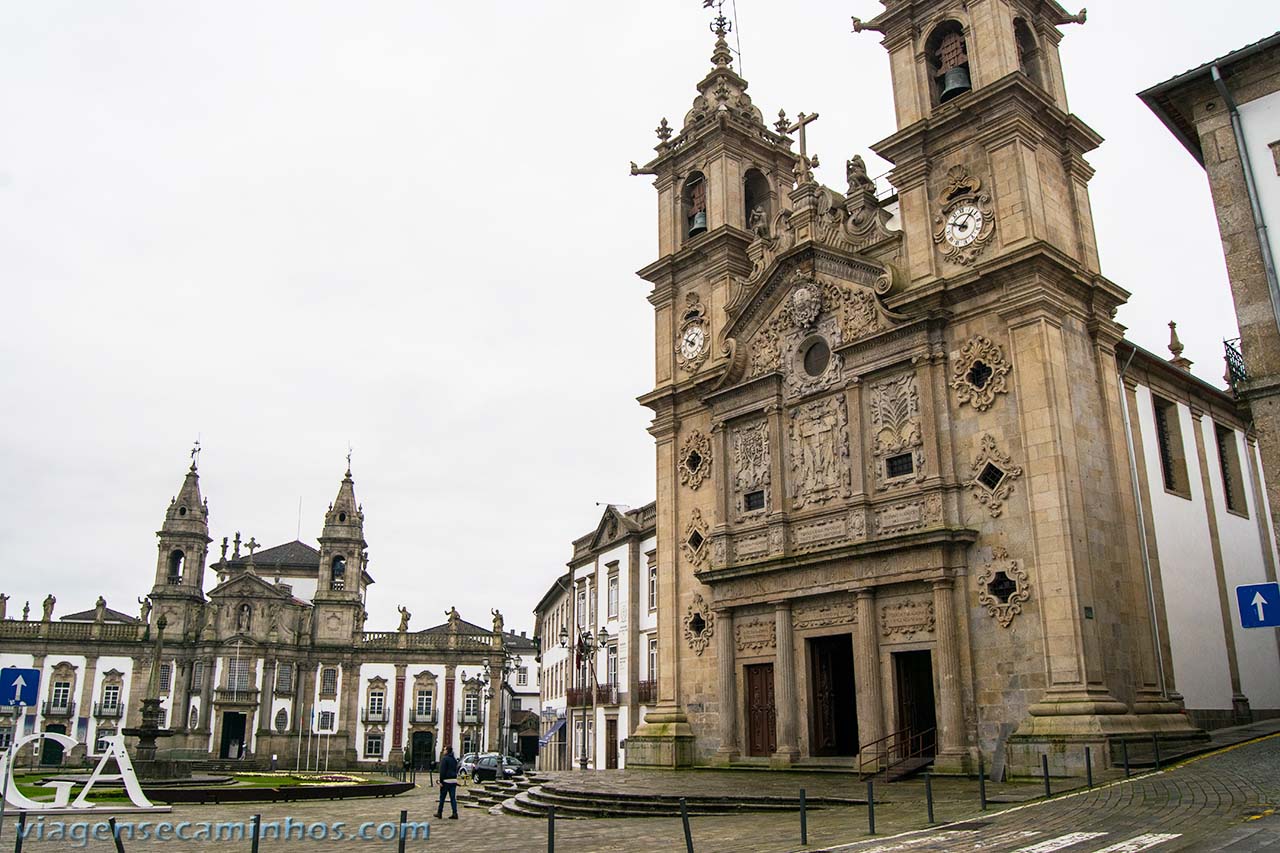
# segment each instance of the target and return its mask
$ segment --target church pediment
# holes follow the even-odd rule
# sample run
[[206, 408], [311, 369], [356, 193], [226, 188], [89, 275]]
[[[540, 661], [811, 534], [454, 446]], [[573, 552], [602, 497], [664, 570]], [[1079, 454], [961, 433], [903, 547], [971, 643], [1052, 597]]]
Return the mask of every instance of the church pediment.
[[625, 513], [610, 503], [603, 514], [591, 542], [592, 549], [596, 550], [636, 530], [635, 524], [626, 517]]
[[267, 582], [256, 575], [247, 572], [239, 574], [216, 587], [208, 593], [208, 599], [213, 600], [249, 597], [262, 597], [292, 600], [291, 596], [275, 585]]
[[[837, 349], [892, 328], [908, 319], [887, 309], [881, 299], [893, 286], [893, 268], [865, 256], [828, 251], [807, 244], [776, 257], [754, 287], [740, 281], [728, 307], [730, 320], [724, 331], [724, 348], [731, 353], [731, 363], [722, 386], [776, 371], [784, 375], [789, 394], [809, 393], [836, 383], [840, 379], [841, 361]], [[812, 346], [820, 342], [827, 352], [806, 356]]]

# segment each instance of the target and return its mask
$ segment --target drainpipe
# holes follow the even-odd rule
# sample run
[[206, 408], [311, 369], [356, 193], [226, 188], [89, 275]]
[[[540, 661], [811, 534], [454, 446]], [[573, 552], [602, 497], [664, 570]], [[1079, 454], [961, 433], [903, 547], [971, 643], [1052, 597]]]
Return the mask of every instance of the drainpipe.
[[1243, 170], [1249, 200], [1261, 251], [1274, 318], [1280, 332], [1280, 287], [1268, 237], [1268, 233], [1259, 199], [1252, 165], [1238, 108], [1222, 76], [1218, 65], [1214, 64], [1210, 69], [1211, 77], [1220, 97], [1227, 106]]
[[1127, 395], [1123, 378], [1137, 351], [1132, 348], [1128, 359], [1117, 375], [1131, 478], [1138, 518], [1138, 528], [1152, 631], [1160, 692], [1163, 697], [1168, 698], [1159, 621], [1154, 593], [1154, 586], [1149, 547], [1145, 526], [1145, 516], [1135, 449], [1133, 439]]

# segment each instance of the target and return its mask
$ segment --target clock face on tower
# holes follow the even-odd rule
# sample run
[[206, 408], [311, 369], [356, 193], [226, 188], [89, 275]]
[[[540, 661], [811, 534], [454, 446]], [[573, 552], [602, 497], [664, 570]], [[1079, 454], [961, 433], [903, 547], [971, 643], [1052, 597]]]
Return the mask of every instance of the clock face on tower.
[[981, 210], [973, 204], [962, 204], [951, 211], [947, 218], [944, 235], [948, 243], [957, 248], [966, 248], [974, 242], [982, 231], [985, 222], [985, 218]]
[[680, 344], [680, 352], [686, 361], [696, 360], [702, 353], [705, 343], [705, 332], [700, 324], [687, 326], [681, 337]]

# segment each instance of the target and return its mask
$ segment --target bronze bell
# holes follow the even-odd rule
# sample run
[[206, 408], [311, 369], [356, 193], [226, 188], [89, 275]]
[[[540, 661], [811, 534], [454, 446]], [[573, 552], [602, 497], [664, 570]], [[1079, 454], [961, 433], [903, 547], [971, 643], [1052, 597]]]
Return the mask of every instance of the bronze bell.
[[943, 85], [939, 100], [944, 103], [952, 98], [971, 90], [971, 81], [968, 69], [964, 66], [957, 66], [946, 71], [943, 77]]
[[707, 230], [707, 215], [705, 211], [697, 211], [690, 220], [689, 236], [700, 234]]

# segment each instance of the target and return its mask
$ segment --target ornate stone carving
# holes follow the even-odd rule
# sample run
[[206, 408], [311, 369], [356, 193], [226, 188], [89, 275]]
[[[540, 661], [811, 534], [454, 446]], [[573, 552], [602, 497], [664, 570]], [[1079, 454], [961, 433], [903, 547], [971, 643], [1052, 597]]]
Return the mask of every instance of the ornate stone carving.
[[985, 411], [993, 405], [996, 394], [1007, 393], [1007, 378], [1012, 366], [1005, 358], [1001, 346], [981, 335], [975, 335], [967, 341], [953, 358], [951, 387], [956, 390], [958, 404], [969, 403], [977, 412]]
[[1002, 513], [1004, 501], [1009, 497], [1015, 480], [1021, 475], [1023, 469], [1012, 464], [1011, 458], [998, 450], [996, 440], [989, 434], [984, 434], [981, 439], [980, 449], [972, 465], [972, 477], [967, 483], [978, 502], [987, 507], [992, 518], [997, 517]]
[[860, 509], [849, 510], [848, 516], [847, 529], [847, 534], [850, 539], [859, 540], [864, 540], [866, 537], [866, 515], [864, 510]]
[[759, 652], [776, 647], [776, 621], [764, 619], [754, 619], [746, 622], [739, 622], [734, 626], [736, 643], [738, 652]]
[[790, 295], [791, 306], [791, 318], [797, 328], [803, 330], [811, 327], [822, 309], [822, 301], [820, 289], [809, 282], [801, 282], [795, 286]]
[[687, 560], [693, 565], [697, 566], [705, 562], [709, 547], [709, 527], [703, 519], [699, 508], [694, 508], [685, 527], [681, 548]]
[[855, 624], [857, 620], [854, 597], [848, 593], [808, 600], [794, 607], [792, 622], [794, 630], [803, 630]]
[[768, 533], [768, 551], [772, 554], [781, 554], [785, 549], [786, 532], [784, 526], [778, 525], [769, 528]]
[[883, 605], [881, 611], [882, 634], [887, 637], [898, 634], [908, 638], [918, 633], [928, 633], [934, 631], [935, 619], [934, 608], [931, 602], [903, 600], [896, 603]]
[[699, 657], [713, 638], [715, 617], [700, 593], [695, 593], [683, 619], [684, 635], [686, 642]]
[[[990, 194], [981, 190], [982, 181], [971, 174], [965, 165], [955, 165], [947, 172], [947, 182], [942, 191], [941, 209], [935, 220], [934, 241], [944, 247], [944, 258], [960, 265], [971, 265], [981, 253], [994, 234], [995, 224], [995, 214]], [[959, 244], [948, 238], [948, 227], [953, 214], [962, 215], [966, 220], [966, 234]]]
[[928, 527], [942, 522], [942, 503], [939, 495], [934, 494], [918, 499], [898, 503], [876, 510], [875, 519], [875, 529], [878, 536], [892, 535]]
[[735, 560], [751, 559], [766, 554], [769, 548], [768, 533], [764, 529], [752, 532], [735, 537], [734, 546]]
[[847, 431], [847, 415], [844, 394], [796, 406], [790, 411], [791, 437], [791, 491], [792, 507], [798, 509], [813, 504], [823, 504], [835, 498], [849, 496], [851, 480]]
[[792, 538], [797, 550], [805, 550], [821, 546], [832, 541], [845, 538], [847, 529], [845, 516], [825, 517], [814, 521], [796, 524], [792, 530]]
[[996, 545], [992, 550], [992, 560], [986, 564], [977, 579], [979, 604], [986, 607], [988, 614], [996, 619], [1002, 627], [1008, 628], [1014, 617], [1022, 612], [1022, 604], [1030, 599], [1030, 586], [1028, 576], [1020, 560], [1010, 559], [1005, 548]]
[[699, 430], [694, 430], [688, 435], [679, 452], [678, 465], [680, 482], [696, 490], [709, 475], [712, 462], [712, 449], [710, 439]]
[[[735, 507], [739, 518], [751, 514], [767, 512], [770, 496], [770, 466], [769, 429], [767, 421], [759, 421], [732, 429], [731, 438], [733, 461], [733, 486]], [[749, 509], [746, 504], [746, 496], [756, 492], [764, 492], [759, 507]]]
[[712, 543], [712, 564], [716, 567], [721, 567], [726, 565], [728, 561], [728, 537], [723, 534], [713, 538]]
[[[915, 373], [908, 373], [870, 386], [870, 409], [874, 439], [873, 450], [876, 488], [881, 490], [910, 481], [922, 481], [925, 475], [919, 392]], [[910, 470], [890, 475], [888, 460], [910, 453]]]

